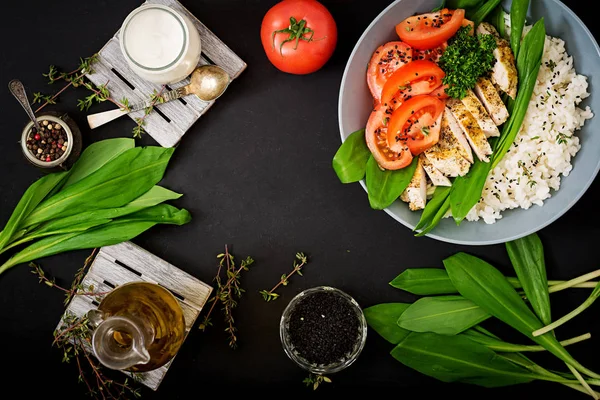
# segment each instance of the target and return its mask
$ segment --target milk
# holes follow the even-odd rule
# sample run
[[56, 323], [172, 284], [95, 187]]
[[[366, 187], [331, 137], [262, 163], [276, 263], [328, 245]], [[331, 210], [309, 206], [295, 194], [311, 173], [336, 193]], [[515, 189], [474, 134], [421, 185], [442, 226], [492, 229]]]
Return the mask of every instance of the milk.
[[139, 76], [153, 83], [162, 84], [174, 83], [183, 80], [192, 72], [199, 62], [201, 51], [201, 45], [199, 32], [188, 17], [169, 7], [158, 4], [145, 4], [132, 11], [125, 20], [120, 31], [120, 46], [124, 57], [131, 69]]
[[127, 51], [132, 60], [139, 64], [144, 68], [154, 69], [157, 68], [164, 68], [175, 61], [180, 56], [185, 43], [185, 31], [180, 21], [170, 12], [161, 9], [151, 8], [137, 13], [129, 22], [126, 28], [126, 33], [124, 38]]

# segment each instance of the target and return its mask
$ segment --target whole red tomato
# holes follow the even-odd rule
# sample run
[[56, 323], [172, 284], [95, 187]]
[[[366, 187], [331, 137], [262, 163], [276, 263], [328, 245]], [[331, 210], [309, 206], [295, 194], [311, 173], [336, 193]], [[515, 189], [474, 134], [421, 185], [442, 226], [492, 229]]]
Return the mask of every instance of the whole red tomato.
[[333, 17], [322, 4], [315, 0], [284, 0], [272, 7], [266, 14], [262, 22], [261, 31], [261, 40], [265, 51], [269, 59], [274, 66], [282, 71], [293, 74], [308, 74], [319, 70], [330, 58], [334, 51], [337, 41], [337, 28]]

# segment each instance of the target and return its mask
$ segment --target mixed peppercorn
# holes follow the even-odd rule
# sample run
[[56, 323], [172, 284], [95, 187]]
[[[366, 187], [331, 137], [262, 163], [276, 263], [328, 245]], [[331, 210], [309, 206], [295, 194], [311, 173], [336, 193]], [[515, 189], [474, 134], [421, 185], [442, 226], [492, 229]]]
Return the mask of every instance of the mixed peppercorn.
[[33, 126], [27, 138], [27, 147], [33, 156], [39, 160], [45, 162], [52, 162], [62, 157], [67, 150], [68, 146], [68, 139], [65, 129], [58, 123], [54, 123], [48, 120], [42, 120], [40, 123], [40, 129], [39, 131]]

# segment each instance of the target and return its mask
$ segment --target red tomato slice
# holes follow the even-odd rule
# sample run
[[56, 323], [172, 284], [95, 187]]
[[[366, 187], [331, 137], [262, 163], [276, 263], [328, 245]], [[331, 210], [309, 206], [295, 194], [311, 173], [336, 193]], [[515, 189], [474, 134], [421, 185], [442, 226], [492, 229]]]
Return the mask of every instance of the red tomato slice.
[[398, 151], [408, 146], [412, 154], [416, 156], [435, 145], [439, 140], [441, 124], [441, 119], [446, 105], [441, 101], [434, 97], [429, 95], [422, 95], [411, 98], [404, 103], [393, 113], [388, 125], [387, 138], [391, 151]]
[[409, 165], [412, 161], [413, 157], [408, 146], [395, 146], [397, 150], [393, 151], [388, 147], [388, 129], [390, 116], [386, 112], [385, 107], [379, 106], [372, 113], [367, 123], [366, 130], [366, 142], [373, 156], [381, 168], [388, 170], [396, 170], [401, 169]]
[[396, 26], [396, 32], [402, 41], [406, 42], [415, 49], [423, 50], [435, 48], [452, 37], [462, 25], [465, 14], [465, 9], [449, 10], [445, 8], [438, 12], [413, 16], [406, 19]]
[[369, 64], [367, 75], [367, 81], [370, 91], [377, 102], [380, 101], [382, 89], [385, 83], [394, 72], [401, 67], [412, 60], [412, 48], [403, 42], [398, 41], [387, 43], [381, 46], [375, 51]]
[[437, 64], [439, 60], [448, 46], [446, 41], [439, 46], [432, 49], [424, 50], [413, 50], [413, 56], [414, 60], [427, 60], [433, 62]]
[[445, 99], [449, 98], [449, 96], [446, 92], [446, 90], [449, 86], [447, 85], [443, 85], [441, 86], [430, 93], [430, 95], [437, 98], [441, 100], [445, 100]]
[[442, 69], [432, 62], [425, 60], [418, 60], [407, 64], [399, 69], [388, 79], [383, 88], [381, 99], [381, 103], [385, 106], [389, 106], [398, 101], [402, 102], [411, 97], [424, 94], [428, 94], [440, 86], [445, 75]]

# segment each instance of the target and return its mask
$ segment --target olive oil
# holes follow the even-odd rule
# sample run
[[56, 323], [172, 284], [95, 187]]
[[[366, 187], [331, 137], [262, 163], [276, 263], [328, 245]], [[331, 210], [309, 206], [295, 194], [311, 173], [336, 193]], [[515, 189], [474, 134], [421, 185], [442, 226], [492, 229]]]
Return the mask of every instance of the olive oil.
[[[184, 339], [185, 333], [185, 323], [182, 310], [175, 297], [167, 290], [158, 285], [145, 282], [132, 282], [120, 286], [113, 290], [103, 299], [98, 308], [102, 315], [102, 319], [107, 322], [113, 317], [121, 317], [126, 318], [134, 324], [142, 332], [143, 344], [151, 359], [146, 363], [133, 365], [125, 370], [136, 372], [144, 372], [159, 368], [173, 358], [179, 349]], [[107, 346], [117, 346], [125, 350], [132, 346], [132, 333], [122, 329], [116, 328], [111, 330], [111, 342]]]

